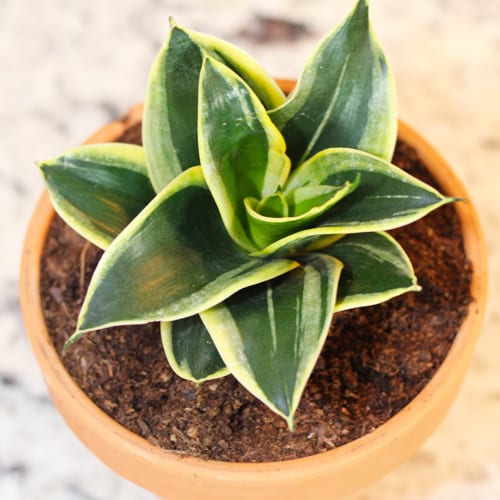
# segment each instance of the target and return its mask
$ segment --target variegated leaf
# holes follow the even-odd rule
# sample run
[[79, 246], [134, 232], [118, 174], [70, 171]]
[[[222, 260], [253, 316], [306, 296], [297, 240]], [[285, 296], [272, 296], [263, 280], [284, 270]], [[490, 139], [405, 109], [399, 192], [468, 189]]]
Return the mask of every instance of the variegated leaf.
[[142, 130], [143, 140], [151, 181], [156, 191], [160, 191], [184, 170], [200, 164], [197, 146], [197, 112], [199, 75], [204, 55], [202, 50], [183, 30], [173, 25], [160, 52], [156, 58], [150, 72], [144, 106]]
[[61, 217], [74, 229], [84, 237], [101, 248], [106, 248], [113, 240], [151, 200], [155, 194], [148, 177], [143, 147], [133, 145], [110, 143], [80, 146], [39, 164], [44, 177], [53, 206]]
[[330, 326], [342, 263], [330, 256], [312, 255], [305, 258], [302, 266], [274, 280], [243, 290], [217, 306], [200, 314], [222, 358], [230, 371], [246, 389], [258, 398], [276, 413], [286, 419], [290, 428], [294, 428], [294, 415], [302, 393], [319, 355]]
[[200, 167], [193, 167], [183, 173], [163, 190], [125, 229], [112, 243], [102, 257], [94, 273], [78, 320], [77, 331], [70, 340], [74, 341], [81, 334], [86, 331], [122, 324], [141, 324], [153, 321], [171, 321], [193, 315], [220, 302], [242, 288], [262, 282], [289, 271], [297, 265], [294, 261], [284, 259], [266, 260], [250, 257], [234, 243], [225, 230], [212, 197], [205, 183]]
[[208, 57], [203, 66], [200, 79], [199, 110], [199, 147], [201, 164], [205, 178], [221, 214], [224, 223], [229, 233], [237, 243], [249, 250], [256, 249], [248, 234], [244, 198], [251, 197], [261, 199], [274, 194], [285, 183], [290, 169], [289, 160], [285, 153], [285, 144], [281, 135], [269, 118], [262, 104], [248, 86], [230, 68]]
[[[320, 205], [307, 208], [311, 199], [305, 199], [304, 192], [307, 188], [298, 189], [299, 193], [292, 192], [290, 198], [299, 202], [299, 206], [307, 211], [298, 215], [284, 216], [274, 216], [264, 215], [259, 212], [259, 205], [255, 199], [249, 198], [245, 199], [245, 206], [247, 213], [250, 234], [254, 242], [258, 248], [265, 248], [274, 242], [303, 228], [311, 224], [323, 214], [355, 189], [359, 179], [355, 179], [354, 182], [346, 181], [343, 185], [335, 186], [323, 186], [331, 190], [327, 193], [323, 190], [321, 197], [314, 193], [313, 199], [321, 203]], [[293, 204], [291, 206], [287, 204], [292, 213], [296, 213], [297, 205]]]
[[282, 132], [288, 145], [288, 153], [295, 167], [321, 150], [332, 147], [348, 147], [363, 150], [387, 160], [392, 157], [397, 133], [397, 122], [395, 88], [391, 72], [383, 52], [370, 26], [368, 11], [368, 0], [359, 0], [355, 8], [341, 25], [324, 38], [308, 60], [296, 87], [288, 100], [280, 107], [270, 112], [270, 116]]
[[148, 162], [148, 168], [153, 185], [157, 193], [185, 169], [199, 164], [197, 131], [198, 82], [203, 59], [207, 55], [217, 58], [235, 70], [256, 92], [268, 107], [281, 105], [285, 98], [276, 83], [254, 59], [233, 45], [218, 39], [183, 28], [172, 21], [171, 29], [163, 47], [157, 57], [150, 72], [145, 101], [143, 121], [143, 139]]
[[286, 186], [286, 191], [309, 185], [341, 185], [348, 181], [352, 182], [359, 178], [357, 188], [340, 202], [321, 219], [320, 226], [337, 227], [337, 232], [349, 233], [391, 229], [415, 221], [436, 208], [455, 199], [442, 195], [434, 188], [412, 176], [398, 167], [367, 153], [345, 148], [335, 148], [320, 152], [294, 172]]
[[267, 109], [275, 108], [284, 103], [285, 97], [277, 83], [257, 61], [247, 53], [236, 46], [221, 39], [191, 30], [184, 28], [185, 32], [197, 43], [206, 50], [210, 54], [217, 54], [224, 63], [239, 75], [249, 85], [259, 98]]
[[336, 204], [316, 221], [315, 227], [302, 230], [278, 240], [254, 255], [265, 255], [284, 252], [309, 245], [321, 237], [328, 235], [356, 233], [388, 230], [411, 223], [444, 204], [457, 200], [443, 195], [435, 189], [395, 166], [374, 156], [360, 151], [344, 148], [334, 148], [320, 152], [293, 171], [285, 187], [285, 197], [289, 190], [310, 185], [330, 185], [337, 186], [359, 178], [359, 183], [355, 190]]
[[420, 290], [411, 262], [403, 249], [396, 240], [386, 233], [370, 232], [372, 233], [351, 234], [343, 237], [333, 244], [319, 250], [323, 254], [330, 255], [340, 260], [344, 265], [341, 277], [335, 310], [337, 311], [377, 304], [407, 292]]
[[198, 383], [228, 375], [229, 372], [221, 358], [206, 328], [198, 315], [170, 322], [161, 322], [161, 335], [163, 347], [168, 361], [171, 367], [177, 375], [185, 379]]
[[[289, 213], [289, 207], [288, 203], [283, 194], [280, 190], [272, 195], [265, 198], [261, 200], [256, 200], [256, 209], [259, 214], [269, 217], [288, 217]], [[254, 200], [256, 199], [247, 198], [247, 200]]]

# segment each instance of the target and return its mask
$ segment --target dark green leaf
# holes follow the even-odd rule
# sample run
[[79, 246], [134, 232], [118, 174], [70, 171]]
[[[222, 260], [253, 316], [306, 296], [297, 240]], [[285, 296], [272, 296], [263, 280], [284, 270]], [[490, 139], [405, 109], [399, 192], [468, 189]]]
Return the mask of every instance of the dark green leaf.
[[228, 235], [221, 221], [212, 197], [204, 181], [200, 167], [194, 167], [184, 172], [155, 198], [112, 243], [101, 259], [95, 271], [80, 313], [77, 330], [72, 341], [83, 332], [120, 324], [140, 324], [152, 321], [171, 321], [190, 316], [216, 304], [242, 288], [273, 278], [297, 266], [295, 262], [283, 259], [267, 260], [250, 257], [235, 244]]
[[147, 204], [155, 194], [147, 175], [144, 151], [140, 146], [110, 143], [81, 146], [40, 164], [53, 205], [61, 217], [74, 229], [91, 242], [102, 248], [106, 248], [113, 240]]
[[143, 124], [143, 141], [146, 152], [150, 177], [157, 193], [185, 169], [199, 164], [197, 133], [198, 86], [203, 57], [209, 55], [222, 61], [236, 71], [257, 93], [269, 107], [281, 105], [285, 98], [276, 83], [254, 59], [233, 45], [213, 37], [185, 29], [173, 23], [166, 41], [156, 59], [150, 72], [144, 109]]
[[143, 124], [143, 142], [146, 153], [150, 178], [155, 190], [159, 192], [185, 169], [200, 164], [197, 145], [197, 112], [199, 75], [203, 58], [203, 51], [183, 30], [173, 26], [162, 49], [155, 60], [150, 73], [144, 107]]
[[319, 250], [323, 254], [328, 254], [342, 261], [344, 265], [340, 281], [336, 307], [336, 311], [377, 304], [409, 291], [415, 291], [420, 290], [410, 260], [397, 241], [386, 233], [374, 233], [349, 234], [343, 237], [333, 244]]
[[161, 329], [162, 342], [167, 359], [171, 367], [177, 375], [185, 379], [199, 383], [224, 376], [229, 373], [218, 353], [208, 332], [198, 315], [170, 322], [161, 322]]
[[[337, 186], [359, 178], [359, 185], [350, 195], [344, 198], [322, 218], [320, 225], [335, 228], [337, 232], [361, 232], [391, 229], [415, 221], [434, 209], [453, 200], [440, 194], [438, 191], [395, 166], [374, 156], [359, 151], [341, 148], [324, 150], [312, 158], [293, 173], [287, 185], [287, 190], [305, 186], [308, 183]], [[310, 171], [314, 171], [314, 181], [311, 181]]]
[[270, 116], [280, 129], [285, 137], [288, 147], [288, 153], [295, 167], [321, 150], [332, 147], [348, 147], [363, 150], [387, 160], [392, 157], [397, 131], [396, 99], [393, 78], [382, 50], [370, 27], [367, 0], [360, 0], [345, 21], [322, 41], [309, 59], [290, 98], [280, 107], [270, 112]]
[[238, 244], [250, 250], [255, 248], [248, 235], [244, 198], [249, 197], [261, 199], [274, 194], [286, 181], [290, 169], [289, 161], [285, 153], [285, 144], [281, 135], [269, 118], [262, 104], [248, 86], [232, 70], [212, 59], [207, 58], [203, 66], [200, 81], [199, 126], [199, 146], [202, 169], [207, 183], [218, 207], [227, 230]]
[[227, 367], [243, 386], [288, 422], [290, 429], [294, 424], [294, 414], [305, 386], [318, 357], [328, 332], [333, 313], [338, 282], [342, 266], [341, 262], [329, 256], [314, 255], [306, 258], [301, 267], [274, 280], [243, 290], [217, 306], [201, 313], [201, 317]]
[[334, 148], [322, 151], [293, 171], [285, 187], [285, 196], [296, 189], [310, 186], [325, 185], [338, 186], [348, 182], [358, 182], [356, 189], [337, 203], [323, 215], [315, 221], [315, 227], [308, 228], [286, 236], [254, 254], [258, 255], [281, 254], [294, 249], [300, 249], [328, 235], [381, 231], [393, 229], [417, 220], [442, 205], [456, 200], [442, 195], [438, 191], [395, 166], [376, 157], [360, 151], [344, 148]]

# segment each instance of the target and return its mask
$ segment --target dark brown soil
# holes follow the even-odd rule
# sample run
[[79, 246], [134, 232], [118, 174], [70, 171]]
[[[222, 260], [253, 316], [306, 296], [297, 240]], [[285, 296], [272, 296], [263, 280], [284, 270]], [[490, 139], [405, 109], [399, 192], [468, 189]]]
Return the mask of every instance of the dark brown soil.
[[[293, 459], [332, 449], [372, 431], [404, 407], [427, 383], [443, 360], [467, 311], [469, 296], [471, 269], [465, 258], [458, 220], [453, 206], [445, 206], [418, 222], [393, 232], [409, 254], [423, 290], [418, 293], [410, 293], [380, 305], [337, 314], [322, 354], [305, 391], [296, 416], [296, 432], [290, 433], [284, 422], [248, 393], [230, 376], [198, 386], [175, 376], [167, 364], [162, 350], [158, 325], [113, 328], [88, 334], [73, 345], [64, 357], [64, 364], [80, 386], [97, 405], [121, 424], [159, 446], [182, 453], [223, 461], [261, 462]], [[59, 352], [74, 329], [78, 312], [90, 277], [101, 252], [87, 243], [56, 217], [47, 240], [42, 267], [42, 294], [48, 328]], [[413, 150], [399, 143], [394, 162], [428, 182], [432, 182]], [[140, 126], [127, 132], [128, 142], [140, 142]]]

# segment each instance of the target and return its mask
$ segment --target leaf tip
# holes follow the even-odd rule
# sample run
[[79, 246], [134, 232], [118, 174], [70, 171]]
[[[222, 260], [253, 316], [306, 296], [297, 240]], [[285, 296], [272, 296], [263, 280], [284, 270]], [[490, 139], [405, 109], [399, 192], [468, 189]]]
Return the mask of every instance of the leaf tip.
[[83, 332], [76, 330], [66, 341], [63, 346], [62, 353], [63, 357], [67, 352], [68, 348], [79, 338], [83, 335]]
[[355, 10], [360, 9], [369, 9], [370, 0], [358, 0]]
[[203, 57], [202, 66], [202, 70], [207, 68], [208, 66], [210, 69], [222, 64], [218, 62], [215, 58], [210, 55], [204, 52]]
[[362, 22], [369, 22], [369, 8], [370, 0], [358, 0], [349, 17], [353, 20], [358, 19]]
[[88, 328], [84, 325], [85, 321], [83, 318], [79, 317], [76, 328], [74, 332], [66, 341], [63, 347], [62, 353], [65, 354], [68, 348], [86, 333], [94, 329]]
[[45, 174], [49, 166], [46, 161], [35, 161], [35, 166], [37, 167]]

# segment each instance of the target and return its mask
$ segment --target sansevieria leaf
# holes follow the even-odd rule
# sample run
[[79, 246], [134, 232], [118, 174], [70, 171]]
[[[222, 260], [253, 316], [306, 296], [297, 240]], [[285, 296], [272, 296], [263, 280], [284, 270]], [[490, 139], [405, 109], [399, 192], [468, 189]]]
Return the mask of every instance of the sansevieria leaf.
[[217, 54], [222, 61], [234, 71], [249, 85], [259, 98], [267, 109], [278, 107], [285, 101], [285, 96], [276, 82], [260, 64], [247, 53], [234, 45], [224, 40], [191, 30], [183, 28], [190, 37], [194, 41], [207, 50], [210, 54]]
[[363, 150], [387, 160], [392, 157], [397, 131], [396, 97], [392, 75], [383, 52], [370, 26], [368, 0], [359, 0], [355, 8], [343, 23], [325, 38], [308, 60], [295, 89], [285, 104], [270, 112], [270, 116], [284, 134], [288, 147], [288, 153], [295, 167], [322, 149], [333, 147], [349, 147]]
[[270, 120], [263, 105], [244, 81], [229, 68], [211, 58], [207, 58], [204, 63], [200, 78], [198, 137], [201, 164], [206, 181], [218, 207], [227, 230], [238, 244], [248, 249], [254, 249], [254, 245], [248, 235], [244, 198], [251, 197], [261, 199], [274, 194], [286, 181], [290, 167], [289, 159], [285, 154], [285, 144], [282, 136]]
[[350, 195], [345, 197], [319, 220], [319, 226], [329, 226], [336, 232], [351, 233], [392, 229], [414, 221], [440, 206], [454, 199], [444, 196], [435, 189], [388, 162], [363, 152], [345, 148], [332, 148], [320, 152], [292, 173], [285, 191], [309, 185], [341, 185], [347, 181], [359, 180], [356, 188]]
[[359, 179], [356, 189], [337, 203], [316, 221], [313, 227], [296, 232], [273, 243], [254, 254], [263, 255], [284, 252], [291, 249], [303, 247], [326, 235], [345, 234], [389, 230], [413, 222], [442, 205], [455, 200], [443, 195], [433, 188], [395, 166], [372, 155], [360, 151], [344, 148], [332, 148], [320, 152], [292, 172], [285, 188], [285, 197], [287, 192], [302, 187], [324, 185], [338, 186]]
[[398, 167], [367, 153], [348, 148], [335, 148], [322, 151], [293, 171], [285, 187], [285, 197], [288, 191], [309, 186], [339, 186], [346, 182], [357, 182], [356, 188], [315, 221], [314, 226], [286, 236], [253, 254], [256, 255], [283, 254], [295, 249], [302, 249], [313, 244], [325, 236], [376, 231], [384, 231], [405, 225], [418, 219], [440, 206], [456, 200], [441, 194], [432, 187], [407, 173]]
[[57, 157], [44, 161], [39, 165], [44, 176], [51, 200], [57, 212], [66, 222], [87, 239], [101, 248], [106, 248], [113, 240], [150, 201], [155, 195], [147, 174], [146, 163], [143, 148], [134, 145], [112, 143], [108, 144], [85, 145], [70, 150]]
[[204, 54], [201, 48], [193, 42], [187, 33], [177, 27], [173, 26], [150, 71], [144, 105], [142, 129], [143, 140], [151, 181], [156, 191], [160, 191], [184, 170], [200, 164], [197, 145], [197, 130], [198, 80]]
[[337, 289], [342, 263], [333, 257], [318, 255], [306, 256], [302, 266], [276, 279], [241, 291], [217, 306], [201, 313], [201, 318], [207, 327], [222, 358], [230, 371], [244, 387], [287, 421], [290, 428], [294, 428], [294, 414], [305, 386], [326, 338], [333, 313]]
[[168, 361], [171, 367], [178, 376], [199, 383], [227, 375], [229, 372], [221, 358], [206, 328], [198, 315], [170, 322], [161, 322], [161, 334], [163, 347]]
[[411, 262], [405, 252], [396, 240], [385, 232], [372, 232], [370, 233], [350, 234], [343, 237], [333, 244], [319, 250], [323, 254], [330, 255], [342, 261], [344, 267], [341, 276], [335, 309], [336, 311], [377, 304], [407, 292], [420, 290]]
[[[249, 227], [249, 231], [253, 241], [260, 248], [264, 248], [276, 241], [310, 224], [355, 189], [359, 179], [354, 179], [354, 182], [346, 181], [342, 186], [323, 186], [330, 189], [328, 197], [315, 196], [314, 198], [321, 204], [312, 207], [300, 214], [289, 216], [277, 216], [264, 215], [259, 212], [259, 205], [256, 199], [252, 198], [245, 199], [245, 205]], [[291, 205], [292, 211], [297, 205]], [[303, 199], [302, 205], [307, 205]], [[290, 205], [286, 205], [290, 210]]]
[[262, 282], [284, 273], [297, 266], [296, 262], [286, 259], [265, 260], [250, 257], [235, 244], [225, 230], [212, 197], [204, 181], [201, 168], [195, 167], [186, 171], [162, 191], [125, 229], [112, 243], [102, 257], [91, 280], [72, 341], [85, 331], [121, 324], [140, 324], [152, 321], [170, 321], [190, 316], [218, 303], [242, 288]]
[[198, 82], [204, 56], [210, 55], [231, 67], [252, 87], [268, 108], [279, 106], [284, 102], [284, 96], [276, 83], [258, 63], [242, 50], [227, 42], [183, 28], [172, 20], [169, 34], [150, 71], [144, 109], [143, 124], [143, 140], [148, 162], [148, 168], [153, 185], [157, 193], [184, 170], [200, 164], [197, 143]]

